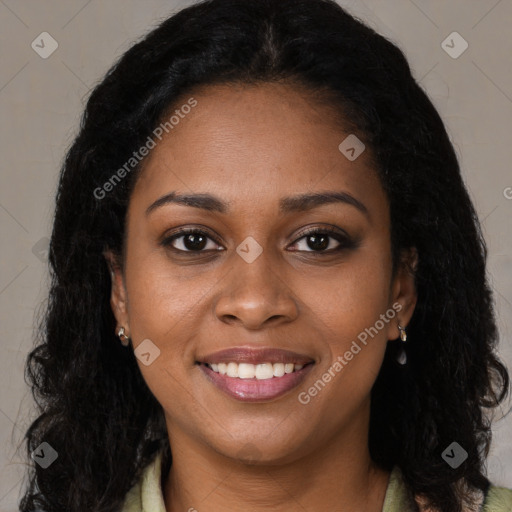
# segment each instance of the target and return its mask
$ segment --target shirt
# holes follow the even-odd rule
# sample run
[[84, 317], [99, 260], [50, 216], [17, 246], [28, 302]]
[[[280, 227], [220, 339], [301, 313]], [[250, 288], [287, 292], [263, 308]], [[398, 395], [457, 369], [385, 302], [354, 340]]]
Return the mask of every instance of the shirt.
[[[139, 481], [128, 492], [121, 512], [166, 512], [161, 485], [161, 471], [162, 453], [159, 452], [154, 461], [145, 468]], [[395, 465], [391, 473], [384, 500], [382, 512], [407, 512], [413, 510], [412, 504], [408, 498], [400, 469]], [[512, 512], [512, 490], [491, 485], [486, 496], [480, 491], [478, 495], [480, 501], [476, 510], [467, 510], [467, 512]]]

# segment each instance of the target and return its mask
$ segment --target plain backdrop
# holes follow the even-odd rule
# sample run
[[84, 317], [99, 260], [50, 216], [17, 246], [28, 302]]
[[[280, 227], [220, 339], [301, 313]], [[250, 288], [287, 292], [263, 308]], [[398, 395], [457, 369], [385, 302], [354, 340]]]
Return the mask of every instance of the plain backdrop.
[[[16, 512], [25, 474], [24, 446], [16, 450], [33, 416], [31, 395], [23, 377], [26, 356], [33, 344], [36, 310], [45, 297], [49, 281], [45, 251], [50, 233], [57, 178], [64, 154], [77, 131], [79, 119], [89, 92], [113, 63], [130, 45], [171, 13], [192, 2], [155, 0], [66, 0], [0, 0], [0, 95], [1, 165], [0, 188], [0, 326], [2, 354], [0, 358], [0, 512]], [[510, 136], [512, 132], [512, 5], [511, 0], [388, 0], [340, 1], [341, 5], [397, 44], [406, 53], [415, 77], [430, 96], [445, 122], [461, 163], [462, 171], [483, 226], [489, 250], [488, 266], [494, 291], [501, 338], [500, 353], [508, 367], [512, 369], [512, 146]], [[495, 423], [492, 451], [488, 461], [488, 475], [493, 483], [512, 487], [512, 413]], [[43, 58], [40, 54], [51, 50], [53, 45], [59, 45], [52, 54]], [[510, 408], [510, 399], [502, 410]], [[44, 50], [39, 40], [45, 38]]]

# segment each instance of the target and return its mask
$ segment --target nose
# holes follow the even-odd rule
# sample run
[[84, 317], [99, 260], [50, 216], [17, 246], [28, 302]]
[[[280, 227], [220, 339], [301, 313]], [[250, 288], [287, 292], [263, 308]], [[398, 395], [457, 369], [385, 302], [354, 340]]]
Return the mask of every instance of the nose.
[[297, 318], [298, 312], [297, 302], [291, 287], [286, 284], [284, 277], [278, 273], [278, 269], [271, 267], [264, 250], [260, 257], [251, 263], [248, 263], [236, 255], [234, 265], [223, 281], [223, 288], [214, 306], [216, 317], [224, 323], [241, 323], [246, 329], [257, 330], [271, 324], [275, 326], [281, 323], [290, 322]]

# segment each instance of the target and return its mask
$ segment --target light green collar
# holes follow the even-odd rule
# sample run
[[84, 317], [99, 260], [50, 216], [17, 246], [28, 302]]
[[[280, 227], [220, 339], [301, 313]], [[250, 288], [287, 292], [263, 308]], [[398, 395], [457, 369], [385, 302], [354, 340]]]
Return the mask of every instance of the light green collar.
[[[161, 485], [161, 472], [162, 452], [159, 452], [154, 461], [145, 468], [139, 482], [134, 485], [127, 494], [121, 512], [166, 512]], [[409, 499], [400, 469], [396, 465], [391, 472], [384, 500], [382, 512], [408, 512], [415, 509]], [[512, 490], [499, 487], [491, 486], [485, 505], [480, 512], [512, 512]]]
[[405, 485], [402, 479], [401, 472], [398, 466], [393, 466], [385, 496], [382, 512], [406, 512], [413, 509], [410, 500], [408, 499]]
[[161, 485], [161, 470], [162, 452], [159, 452], [154, 461], [146, 467], [138, 483], [134, 485], [127, 495], [121, 512], [166, 512], [164, 500]]

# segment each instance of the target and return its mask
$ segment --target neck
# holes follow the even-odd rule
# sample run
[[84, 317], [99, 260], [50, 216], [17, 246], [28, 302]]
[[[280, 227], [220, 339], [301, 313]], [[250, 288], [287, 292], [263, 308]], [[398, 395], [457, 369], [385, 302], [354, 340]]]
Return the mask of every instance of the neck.
[[[228, 510], [235, 512], [262, 512], [270, 509], [276, 512], [285, 512], [291, 509], [302, 510], [342, 510], [346, 512], [381, 512], [389, 479], [390, 473], [377, 467], [370, 457], [367, 440], [368, 423], [359, 419], [331, 440], [323, 440], [322, 446], [312, 452], [285, 464], [272, 463], [249, 465], [222, 455], [194, 439], [174, 425], [170, 437], [173, 457], [171, 469], [165, 478], [164, 497], [167, 512], [190, 511], [201, 511], [218, 512]], [[367, 432], [363, 437], [360, 432]]]

